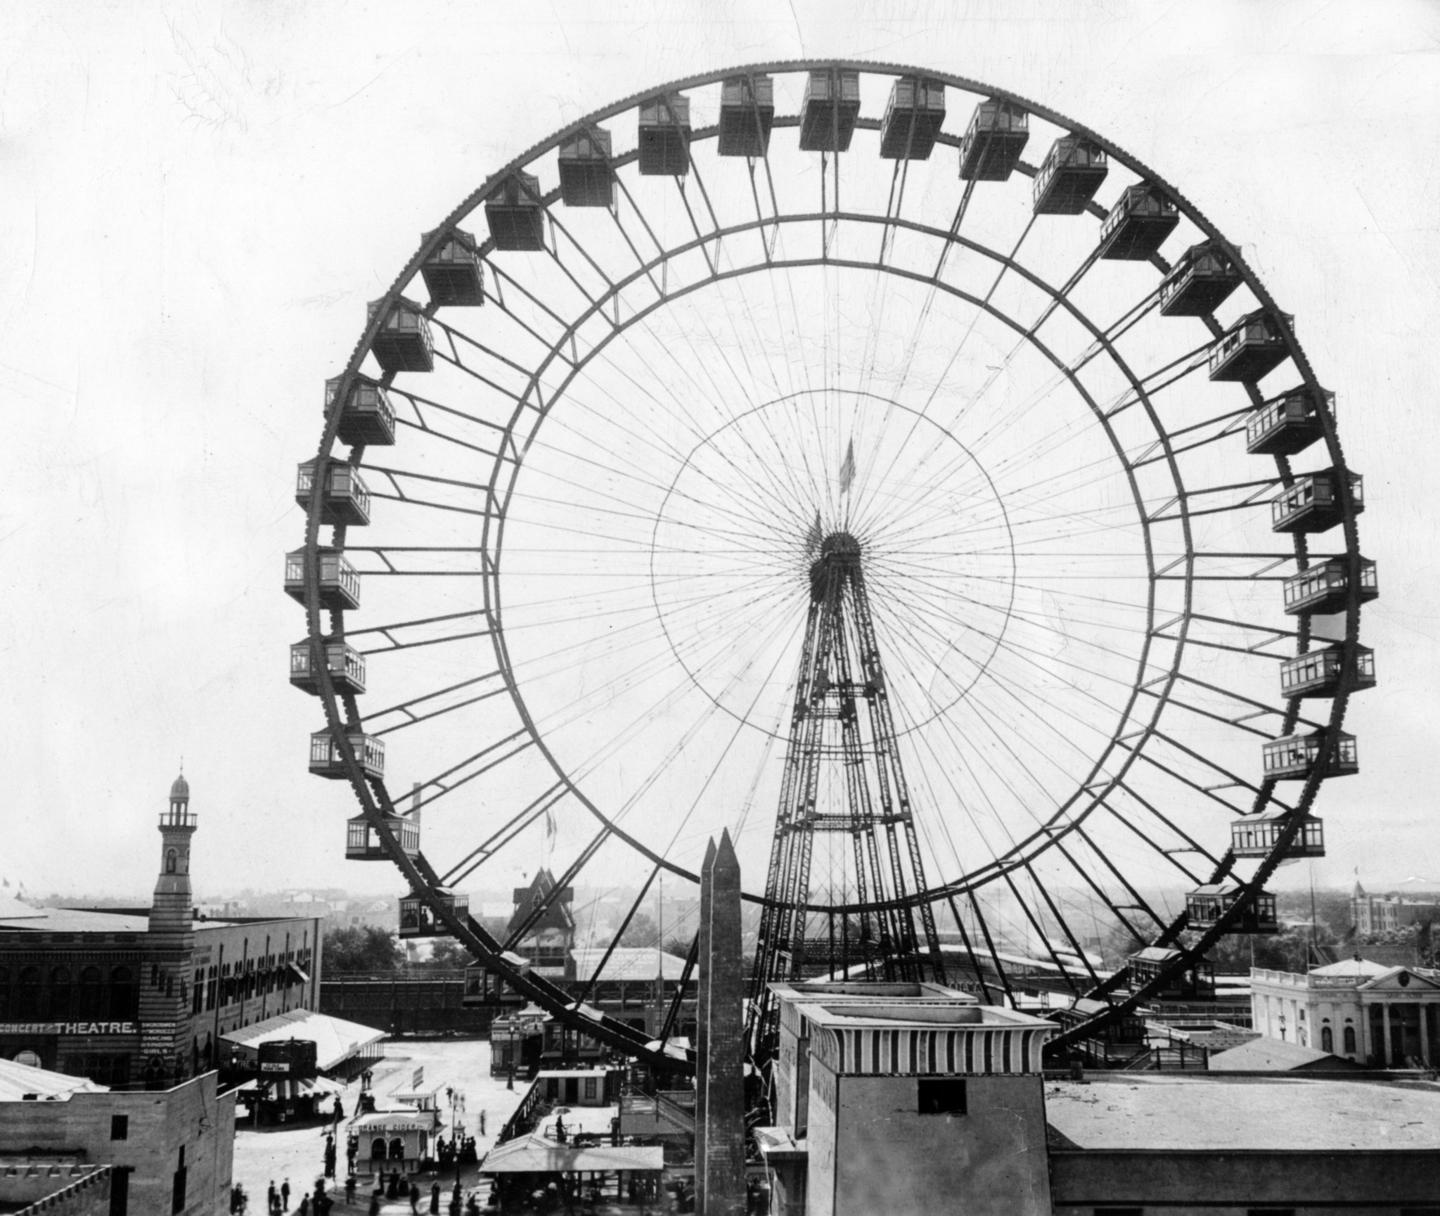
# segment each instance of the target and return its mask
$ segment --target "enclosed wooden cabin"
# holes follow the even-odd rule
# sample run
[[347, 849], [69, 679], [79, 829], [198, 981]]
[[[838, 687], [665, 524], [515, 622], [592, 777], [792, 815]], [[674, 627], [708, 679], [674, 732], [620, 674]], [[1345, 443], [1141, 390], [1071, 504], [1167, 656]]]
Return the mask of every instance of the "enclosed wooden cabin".
[[[1188, 893], [1186, 899], [1187, 918], [1189, 929], [1202, 930], [1214, 927], [1242, 897], [1245, 888], [1238, 882], [1231, 881], [1203, 885]], [[1241, 912], [1227, 927], [1229, 932], [1254, 934], [1275, 933], [1279, 930], [1276, 896], [1264, 890], [1257, 892]]]
[[558, 151], [558, 160], [561, 198], [567, 207], [610, 207], [614, 205], [615, 181], [611, 164], [612, 142], [610, 132], [598, 127], [592, 127], [571, 136], [562, 142]]
[[717, 151], [720, 156], [763, 157], [767, 152], [775, 113], [773, 80], [768, 74], [729, 77], [722, 83]]
[[[1276, 846], [1293, 813], [1287, 811], [1265, 815], [1245, 817], [1231, 822], [1231, 852], [1237, 858], [1267, 858]], [[1319, 858], [1325, 856], [1323, 821], [1314, 816], [1305, 816], [1299, 828], [1284, 849], [1283, 856], [1288, 859], [1303, 858]]]
[[[1247, 451], [1252, 454], [1293, 455], [1304, 449], [1324, 435], [1316, 399], [1309, 389], [1302, 385], [1268, 400], [1252, 413], [1246, 427]], [[1336, 394], [1320, 389], [1321, 400], [1333, 417]]]
[[860, 108], [858, 72], [824, 69], [809, 72], [802, 105], [799, 144], [802, 151], [846, 151], [850, 145]]
[[[386, 372], [430, 372], [434, 365], [433, 343], [427, 319], [419, 305], [401, 297], [389, 310], [371, 348], [377, 361]], [[371, 320], [385, 304], [384, 299], [370, 302], [368, 316]]]
[[[1348, 599], [1348, 561], [1343, 557], [1332, 557], [1287, 578], [1283, 583], [1284, 610], [1288, 615], [1327, 614], [1345, 610]], [[1376, 565], [1373, 560], [1360, 558], [1360, 603], [1369, 602], [1379, 596]]]
[[421, 272], [431, 299], [437, 306], [479, 306], [484, 303], [483, 272], [473, 235], [455, 228], [422, 264]]
[[1286, 736], [1269, 741], [1261, 746], [1264, 779], [1298, 780], [1306, 779], [1319, 767], [1327, 778], [1358, 773], [1358, 753], [1355, 737], [1340, 731], [1333, 739], [1327, 739], [1326, 732], [1322, 731]]
[[1091, 141], [1078, 136], [1063, 136], [1054, 141], [1035, 178], [1032, 189], [1034, 213], [1076, 215], [1084, 212], [1108, 174], [1108, 157], [1103, 148]]
[[[1202, 960], [1192, 960], [1191, 964], [1165, 981], [1152, 997], [1179, 1000], [1208, 998], [1214, 994], [1213, 968]], [[1169, 948], [1153, 946], [1144, 948], [1129, 956], [1129, 972], [1132, 989], [1141, 987], [1158, 978], [1164, 968], [1180, 957], [1180, 950]]]
[[[357, 470], [341, 459], [330, 458], [323, 462], [324, 473], [321, 479], [321, 496], [320, 515], [321, 523], [328, 525], [367, 525], [370, 518], [370, 494]], [[315, 491], [317, 460], [311, 460], [298, 465], [295, 498], [297, 504], [308, 511]]]
[[1293, 316], [1258, 310], [1241, 318], [1216, 340], [1209, 353], [1209, 378], [1213, 381], [1257, 381], [1280, 365], [1289, 355], [1286, 339], [1286, 329], [1293, 326]]
[[[399, 902], [399, 914], [398, 936], [402, 938], [449, 936], [450, 931], [445, 922], [435, 915], [426, 899], [413, 894], [401, 898]], [[468, 916], [468, 895], [458, 895], [450, 892], [438, 891], [434, 894], [449, 911], [462, 918]]]
[[1012, 103], [988, 98], [977, 106], [961, 143], [959, 175], [962, 180], [1004, 181], [1008, 179], [1018, 163], [1029, 137], [1028, 112]]
[[[346, 847], [346, 860], [390, 860], [381, 844], [379, 835], [367, 817], [360, 815], [347, 820]], [[420, 823], [418, 817], [409, 817], [398, 814], [387, 814], [384, 818], [386, 828], [398, 842], [403, 853], [410, 858], [418, 857], [420, 850]]]
[[941, 82], [919, 77], [902, 77], [893, 83], [882, 122], [880, 154], [883, 159], [927, 160], [930, 156], [943, 124], [946, 112], [945, 87]]
[[[1343, 649], [1339, 644], [1308, 652], [1285, 661], [1281, 666], [1280, 676], [1282, 695], [1289, 697], [1313, 698], [1333, 696], [1342, 689], [1341, 677]], [[1360, 691], [1374, 687], [1376, 683], [1373, 649], [1358, 645], [1356, 655], [1356, 667], [1348, 691]]]
[[1161, 188], [1146, 182], [1126, 188], [1102, 226], [1099, 247], [1099, 257], [1111, 260], [1145, 260], [1155, 255], [1168, 236], [1179, 225], [1178, 207]]
[[[353, 609], [360, 605], [360, 576], [339, 549], [317, 548], [320, 605], [328, 609]], [[303, 605], [305, 601], [305, 549], [299, 549], [286, 554], [284, 591]]]
[[[505, 1005], [518, 1007], [526, 1004], [526, 998], [509, 986], [501, 975], [491, 971], [484, 964], [470, 964], [465, 967], [461, 1005], [467, 1007], [493, 1007]], [[529, 970], [529, 960], [508, 950], [500, 956], [509, 966], [523, 973]]]
[[677, 92], [654, 98], [640, 106], [638, 118], [638, 170], [641, 175], [659, 175], [680, 176], [688, 173], [691, 132], [689, 100]]
[[[1331, 469], [1300, 476], [1271, 501], [1272, 531], [1296, 533], [1315, 533], [1327, 530], [1342, 521], [1344, 513], [1339, 494], [1339, 473]], [[1355, 513], [1363, 511], [1363, 482], [1360, 474], [1348, 473], [1349, 487]]]
[[[342, 779], [348, 775], [337, 743], [328, 730], [311, 734], [309, 771], [313, 774], [335, 779]], [[384, 742], [378, 738], [358, 732], [347, 733], [346, 737], [362, 769], [368, 777], [382, 778], [384, 769]]]
[[518, 171], [505, 181], [486, 201], [485, 210], [494, 249], [504, 251], [542, 251], [545, 247], [544, 210], [538, 177]]
[[365, 691], [366, 669], [365, 657], [357, 650], [343, 641], [322, 641], [307, 639], [290, 646], [290, 684], [313, 694], [318, 694], [320, 688], [318, 672], [322, 665], [328, 670], [333, 686], [339, 691], [359, 694]]
[[1192, 246], [1181, 255], [1162, 282], [1160, 290], [1160, 313], [1167, 316], [1203, 316], [1211, 314], [1235, 289], [1242, 280], [1239, 267], [1216, 242], [1207, 241]]
[[[393, 445], [395, 437], [395, 415], [385, 390], [378, 382], [368, 377], [357, 374], [352, 377], [350, 388], [341, 410], [337, 436], [341, 442], [351, 446], [368, 445]], [[335, 377], [325, 383], [325, 416], [329, 416], [343, 377]]]

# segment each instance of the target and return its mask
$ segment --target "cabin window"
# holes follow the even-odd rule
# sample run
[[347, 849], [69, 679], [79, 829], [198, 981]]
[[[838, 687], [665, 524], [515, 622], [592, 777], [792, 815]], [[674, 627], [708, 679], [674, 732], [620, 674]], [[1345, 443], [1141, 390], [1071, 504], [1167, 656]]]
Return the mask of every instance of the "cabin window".
[[917, 1108], [920, 1115], [963, 1115], [967, 1113], [966, 1083], [963, 1079], [951, 1078], [922, 1078], [917, 1081]]

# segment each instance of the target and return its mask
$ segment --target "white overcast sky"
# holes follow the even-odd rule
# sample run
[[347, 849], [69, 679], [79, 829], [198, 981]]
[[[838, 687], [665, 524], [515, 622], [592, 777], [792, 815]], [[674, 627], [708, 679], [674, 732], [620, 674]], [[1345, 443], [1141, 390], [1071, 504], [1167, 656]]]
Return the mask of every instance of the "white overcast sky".
[[301, 610], [281, 593], [282, 553], [301, 544], [303, 521], [291, 498], [295, 464], [316, 451], [324, 380], [341, 369], [362, 326], [364, 302], [381, 294], [427, 230], [500, 165], [584, 112], [676, 77], [764, 60], [843, 55], [941, 69], [1025, 94], [1103, 133], [1179, 186], [1247, 255], [1295, 325], [1322, 382], [1337, 392], [1346, 459], [1367, 477], [1361, 548], [1378, 561], [1383, 598], [1365, 611], [1364, 641], [1376, 648], [1380, 688], [1354, 698], [1347, 725], [1359, 737], [1363, 772], [1322, 795], [1332, 855], [1314, 869], [1317, 882], [1440, 880], [1435, 790], [1440, 784], [1440, 640], [1436, 484], [1440, 306], [1440, 5], [1419, 3], [864, 2], [478, 3], [69, 3], [0, 0], [0, 409], [6, 439], [0, 498], [0, 753], [7, 757], [0, 875], [36, 893], [145, 891], [158, 857], [154, 819], [182, 757], [202, 822], [194, 864], [198, 892], [329, 883], [395, 889], [395, 875], [342, 862], [344, 788], [306, 775], [307, 736], [320, 722], [314, 702], [286, 686], [286, 646], [304, 633]]

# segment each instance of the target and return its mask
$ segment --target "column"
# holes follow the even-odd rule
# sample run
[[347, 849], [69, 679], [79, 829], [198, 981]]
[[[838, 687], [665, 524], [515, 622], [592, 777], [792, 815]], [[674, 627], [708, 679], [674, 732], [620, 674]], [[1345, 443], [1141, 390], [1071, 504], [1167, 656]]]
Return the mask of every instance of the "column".
[[1392, 1060], [1391, 1032], [1389, 1014], [1389, 1004], [1386, 1002], [1381, 1004], [1382, 1016], [1383, 1046], [1383, 1053], [1382, 1066], [1388, 1068]]

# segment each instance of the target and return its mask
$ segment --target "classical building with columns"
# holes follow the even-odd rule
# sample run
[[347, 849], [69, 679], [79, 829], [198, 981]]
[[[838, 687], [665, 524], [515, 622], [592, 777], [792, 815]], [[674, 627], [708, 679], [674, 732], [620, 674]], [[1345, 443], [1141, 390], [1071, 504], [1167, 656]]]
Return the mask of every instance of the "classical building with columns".
[[1440, 1063], [1440, 972], [1419, 968], [1378, 964], [1358, 956], [1301, 973], [1256, 968], [1251, 971], [1253, 1029], [1266, 1036], [1321, 1050], [1373, 1067], [1434, 1067]]
[[203, 918], [194, 908], [190, 876], [191, 846], [199, 824], [184, 775], [175, 779], [157, 825], [161, 838], [158, 873], [150, 907], [97, 909], [34, 907], [15, 900], [0, 900], [0, 1057], [83, 1077], [117, 1088], [168, 1088], [224, 1064], [222, 1036], [276, 1014], [318, 1007], [322, 921], [318, 918]]

